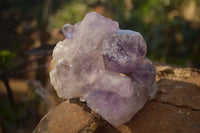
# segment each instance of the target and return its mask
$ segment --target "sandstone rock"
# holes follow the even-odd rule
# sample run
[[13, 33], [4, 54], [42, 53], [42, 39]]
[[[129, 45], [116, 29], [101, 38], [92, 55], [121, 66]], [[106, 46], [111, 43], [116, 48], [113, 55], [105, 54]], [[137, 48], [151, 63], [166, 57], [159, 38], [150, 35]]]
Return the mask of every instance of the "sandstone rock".
[[157, 75], [158, 85], [159, 91], [156, 98], [157, 101], [163, 102], [171, 104], [178, 106], [180, 106], [198, 110], [200, 110], [200, 71], [196, 69], [182, 68], [177, 68], [162, 66], [164, 67], [161, 66], [157, 67]]
[[[96, 114], [88, 109], [84, 103], [77, 102], [77, 103], [69, 103], [69, 100], [62, 103], [53, 110], [43, 117], [37, 127], [35, 128], [34, 133], [50, 133], [52, 132], [61, 133], [65, 132], [70, 133], [121, 133], [150, 133], [148, 132], [157, 133], [200, 133], [200, 70], [188, 68], [181, 68], [166, 66], [156, 66], [157, 74], [157, 79], [158, 91], [157, 96], [147, 103], [142, 110], [137, 113], [129, 122], [116, 128], [111, 125]], [[81, 105], [76, 105], [78, 103]]]
[[66, 133], [64, 132], [71, 133], [75, 133], [77, 132], [88, 125], [92, 120], [92, 119], [89, 115], [89, 113], [85, 112], [79, 105], [75, 104], [70, 104], [69, 101], [65, 101], [59, 105], [53, 110], [48, 113], [43, 117], [38, 125], [33, 132], [34, 133]]
[[200, 131], [200, 111], [194, 111], [189, 109], [178, 107], [164, 103], [160, 103], [155, 101], [150, 101], [131, 121], [126, 124], [128, 126], [132, 133], [151, 133], [149, 132], [156, 133], [199, 133]]

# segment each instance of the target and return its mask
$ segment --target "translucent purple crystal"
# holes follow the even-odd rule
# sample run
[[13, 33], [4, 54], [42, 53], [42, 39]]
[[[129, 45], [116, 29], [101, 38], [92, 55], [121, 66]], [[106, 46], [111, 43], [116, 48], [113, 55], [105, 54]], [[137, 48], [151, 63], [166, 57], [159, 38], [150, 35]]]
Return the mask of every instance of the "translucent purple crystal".
[[136, 82], [140, 84], [144, 84], [144, 85], [148, 86], [154, 83], [156, 75], [156, 71], [154, 67], [150, 61], [148, 59], [144, 58], [140, 60], [137, 60], [134, 67], [133, 66], [133, 70], [131, 74], [131, 79]]
[[84, 91], [86, 90], [88, 94], [88, 91], [93, 89], [96, 90], [103, 90], [115, 93], [122, 97], [130, 97], [132, 95], [133, 91], [133, 84], [130, 78], [122, 74], [117, 73], [113, 72], [105, 71], [98, 76], [94, 82], [88, 85], [87, 84], [85, 88], [84, 86], [81, 93], [85, 95], [81, 95], [81, 101], [87, 101], [88, 98], [85, 92]]
[[65, 35], [66, 39], [58, 43], [54, 49], [53, 54], [53, 68], [50, 72], [50, 79], [59, 97], [68, 99], [71, 98], [80, 98], [81, 101], [85, 101], [89, 107], [113, 125], [117, 126], [129, 121], [145, 104], [149, 98], [155, 95], [157, 88], [155, 81], [156, 72], [154, 67], [150, 61], [145, 57], [147, 48], [144, 40], [140, 33], [129, 30], [120, 30], [117, 22], [106, 18], [94, 12], [88, 13], [82, 21], [74, 25], [67, 24], [62, 27], [63, 34]]
[[[145, 90], [148, 89], [144, 87], [133, 83], [133, 87], [134, 91], [131, 96], [127, 97], [123, 97], [114, 92], [108, 91], [101, 89], [94, 89], [94, 88], [90, 91], [89, 92], [87, 101], [87, 105], [94, 111], [100, 115], [109, 122], [113, 125], [116, 126], [120, 125], [129, 121], [144, 105], [147, 102], [148, 98], [148, 91]], [[119, 87], [117, 86], [112, 86], [115, 87]]]
[[124, 73], [132, 72], [135, 65], [135, 63], [138, 59], [143, 58], [146, 54], [146, 44], [143, 38], [140, 34], [140, 33], [128, 30], [118, 30], [118, 32], [109, 37], [110, 38], [105, 39], [99, 49], [104, 58], [105, 62], [105, 66], [107, 70], [112, 71], [114, 71]]

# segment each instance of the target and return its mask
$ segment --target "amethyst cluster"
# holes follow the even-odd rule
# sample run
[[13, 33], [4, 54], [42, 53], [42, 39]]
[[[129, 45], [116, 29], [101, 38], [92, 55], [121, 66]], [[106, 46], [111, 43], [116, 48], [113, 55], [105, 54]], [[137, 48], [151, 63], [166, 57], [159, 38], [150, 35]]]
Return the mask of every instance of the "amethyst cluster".
[[112, 20], [104, 17], [94, 12], [88, 13], [82, 21], [74, 25], [67, 24], [62, 27], [62, 30], [66, 38], [66, 39], [57, 44], [53, 51], [53, 68], [50, 73], [50, 79], [52, 84], [57, 92], [58, 96], [65, 99], [76, 98], [80, 98], [81, 101], [85, 101], [89, 107], [113, 125], [117, 126], [129, 121], [144, 105], [150, 97], [151, 97], [156, 93], [157, 89], [155, 81], [156, 72], [154, 67], [150, 61], [145, 57], [147, 49], [147, 47], [143, 38], [140, 33], [129, 30], [123, 30], [119, 29], [118, 22]]

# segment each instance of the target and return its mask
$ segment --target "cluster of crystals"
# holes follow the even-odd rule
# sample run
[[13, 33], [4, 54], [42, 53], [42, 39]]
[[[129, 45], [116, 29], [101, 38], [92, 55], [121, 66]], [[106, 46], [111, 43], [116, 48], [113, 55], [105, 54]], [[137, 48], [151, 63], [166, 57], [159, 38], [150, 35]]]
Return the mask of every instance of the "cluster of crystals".
[[120, 30], [117, 22], [106, 18], [94, 12], [88, 13], [82, 21], [74, 25], [67, 24], [63, 26], [62, 30], [66, 38], [66, 39], [58, 43], [54, 49], [53, 54], [53, 68], [50, 73], [51, 82], [57, 92], [58, 96], [67, 99], [79, 97], [81, 101], [85, 101], [89, 107], [113, 125], [117, 126], [129, 121], [144, 105], [150, 97], [151, 97], [156, 93], [157, 89], [155, 81], [156, 72], [151, 62], [145, 57], [147, 49], [145, 42], [142, 36], [137, 32], [129, 30]]

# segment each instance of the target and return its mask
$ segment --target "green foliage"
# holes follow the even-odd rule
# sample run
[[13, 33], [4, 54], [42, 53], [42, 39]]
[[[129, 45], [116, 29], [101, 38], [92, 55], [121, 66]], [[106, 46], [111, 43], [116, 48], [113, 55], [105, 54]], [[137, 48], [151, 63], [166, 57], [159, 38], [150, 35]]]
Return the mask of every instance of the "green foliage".
[[68, 2], [63, 2], [61, 7], [57, 10], [55, 14], [54, 14], [50, 17], [50, 21], [49, 28], [50, 30], [54, 28], [58, 28], [60, 29], [64, 24], [69, 23], [74, 24], [82, 20], [86, 13], [92, 11], [90, 7], [89, 9], [84, 2], [83, 0], [75, 0], [70, 2], [66, 3]]
[[1, 51], [0, 52], [0, 70], [4, 70], [9, 68], [13, 66], [14, 64], [13, 60], [12, 60], [15, 56], [16, 55], [12, 53], [8, 50], [3, 50]]

